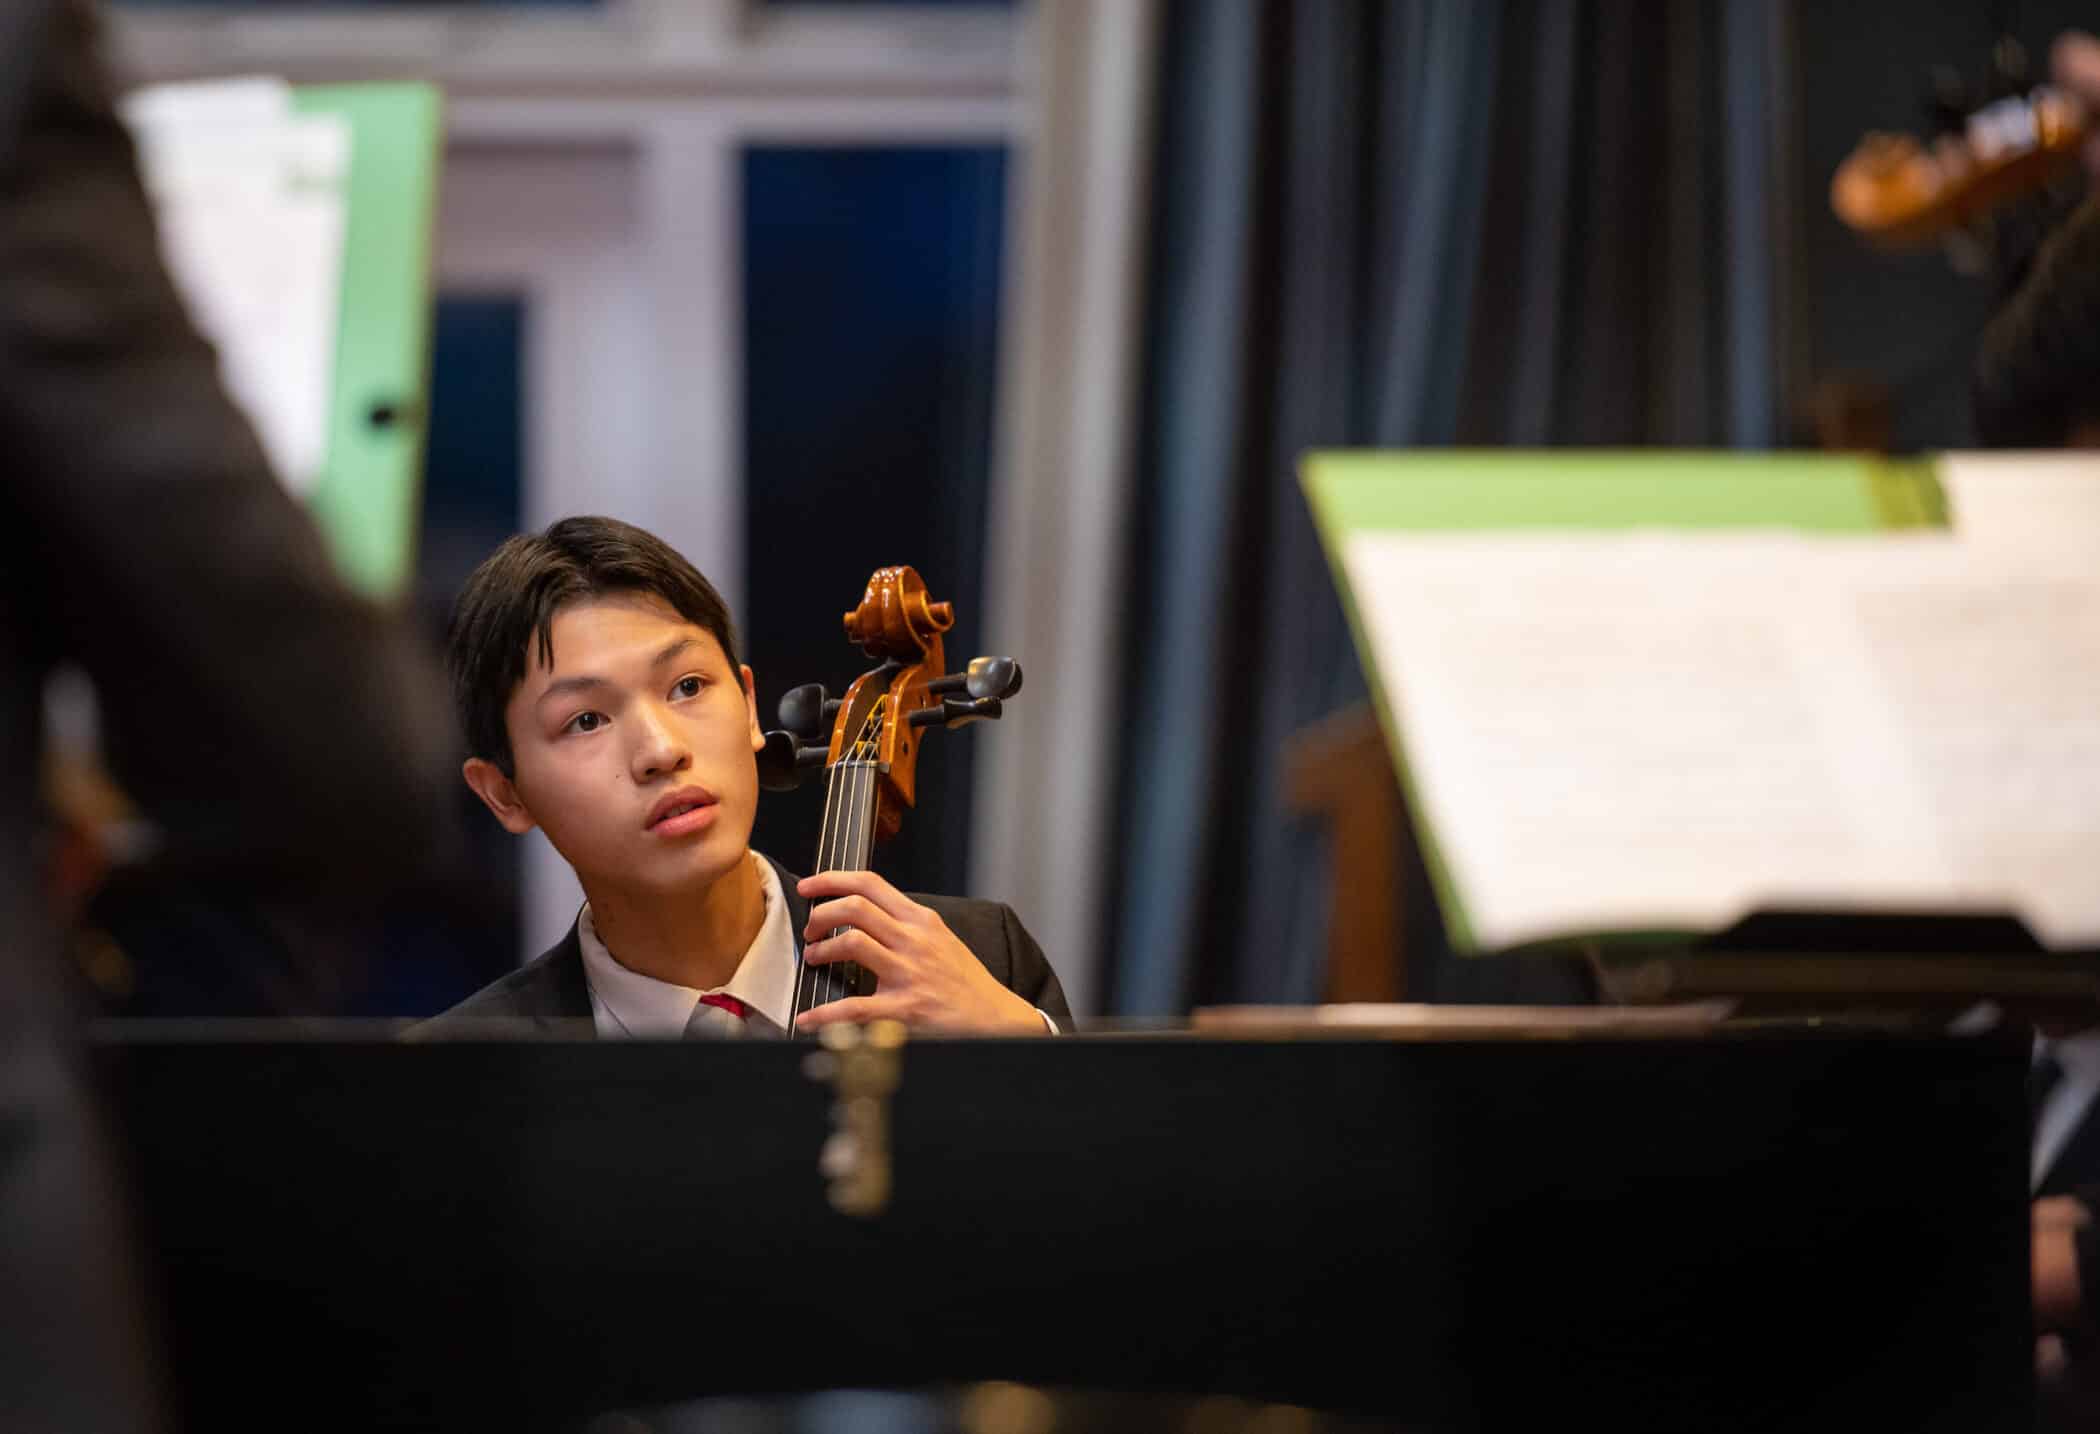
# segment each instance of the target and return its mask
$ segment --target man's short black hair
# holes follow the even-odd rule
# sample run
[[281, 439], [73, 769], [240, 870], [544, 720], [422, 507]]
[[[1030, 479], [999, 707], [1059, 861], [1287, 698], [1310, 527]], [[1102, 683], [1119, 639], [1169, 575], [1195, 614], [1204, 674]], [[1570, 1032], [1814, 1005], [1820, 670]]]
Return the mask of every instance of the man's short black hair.
[[2064, 445], [2079, 425], [2100, 420], [2100, 205], [2087, 201], [2042, 243], [2021, 283], [1986, 326], [1973, 372], [1973, 407], [1978, 440], [1986, 447], [2056, 448]]
[[508, 539], [474, 570], [455, 604], [449, 628], [447, 658], [454, 698], [470, 755], [492, 762], [507, 776], [514, 776], [514, 757], [505, 723], [505, 709], [528, 669], [528, 642], [537, 641], [540, 662], [552, 664], [552, 625], [559, 612], [575, 603], [618, 594], [650, 594], [717, 639], [733, 671], [740, 665], [728, 607], [712, 584], [684, 557], [650, 532], [609, 517], [585, 516], [562, 519], [540, 534], [522, 534]]

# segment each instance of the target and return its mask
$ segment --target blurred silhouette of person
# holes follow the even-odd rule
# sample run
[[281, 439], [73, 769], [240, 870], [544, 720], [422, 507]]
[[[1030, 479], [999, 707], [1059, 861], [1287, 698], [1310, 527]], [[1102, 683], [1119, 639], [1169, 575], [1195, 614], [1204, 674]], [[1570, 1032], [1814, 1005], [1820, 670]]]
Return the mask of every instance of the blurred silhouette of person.
[[57, 931], [33, 875], [43, 678], [61, 661], [83, 669], [99, 697], [104, 751], [121, 785], [160, 832], [160, 863], [251, 889], [332, 889], [354, 900], [439, 860], [447, 838], [450, 738], [441, 682], [407, 632], [341, 586], [310, 522], [274, 480], [253, 434], [220, 387], [214, 350], [195, 332], [159, 258], [155, 228], [98, 57], [88, 0], [0, 0], [0, 528], [10, 546], [0, 570], [0, 1100], [0, 1396], [9, 1430], [140, 1430], [168, 1422], [118, 1182], [98, 1127], [56, 962]]
[[1980, 340], [1972, 372], [1972, 410], [1979, 443], [1990, 448], [2060, 449], [2100, 447], [2100, 201], [2088, 200], [2070, 213], [2040, 244], [2020, 281], [1991, 317]]
[[[2100, 40], [2083, 31], [2067, 31], [2056, 39], [2051, 50], [2051, 78], [2054, 84], [2078, 100], [2090, 116], [2100, 116]], [[2094, 126], [2084, 145], [2082, 159], [2089, 176], [2100, 180], [2100, 126]]]
[[[2100, 1290], [2100, 1232], [2092, 1217], [2100, 1195], [2100, 1027], [2056, 1023], [2037, 1032], [2030, 1075], [2031, 1161], [2031, 1271], [2041, 1428], [2085, 1428], [2100, 1425], [2100, 1326], [2093, 1317]], [[1973, 368], [1973, 408], [1978, 439], [1988, 447], [2033, 449], [2100, 448], [2100, 204], [2088, 199], [2042, 240], [2018, 285], [1987, 323]], [[2058, 76], [2066, 74], [2065, 59], [2092, 66], [2081, 97], [2100, 114], [2100, 41], [2072, 35], [2057, 46]]]
[[2093, 1213], [2100, 1201], [2100, 1031], [2052, 1027], [2038, 1032], [2030, 1071], [2031, 1159], [2031, 1289], [2035, 1325], [2039, 1428], [2090, 1428], [2100, 1424], [2100, 1331], [2093, 1318], [2093, 1293], [2100, 1288], [2100, 1230], [2093, 1227]]

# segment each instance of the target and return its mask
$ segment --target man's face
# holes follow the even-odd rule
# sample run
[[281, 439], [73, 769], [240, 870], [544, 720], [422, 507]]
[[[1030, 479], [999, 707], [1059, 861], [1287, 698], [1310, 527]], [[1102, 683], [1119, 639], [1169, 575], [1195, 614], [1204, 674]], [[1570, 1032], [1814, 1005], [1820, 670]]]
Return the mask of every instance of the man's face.
[[506, 707], [506, 722], [514, 757], [514, 777], [506, 781], [492, 763], [469, 761], [466, 778], [509, 830], [522, 833], [537, 824], [587, 887], [661, 894], [713, 883], [745, 856], [758, 791], [754, 753], [763, 746], [749, 669], [732, 669], [718, 639], [653, 596], [633, 594], [586, 601], [560, 611], [552, 624], [552, 666], [540, 664], [536, 643], [528, 672]]

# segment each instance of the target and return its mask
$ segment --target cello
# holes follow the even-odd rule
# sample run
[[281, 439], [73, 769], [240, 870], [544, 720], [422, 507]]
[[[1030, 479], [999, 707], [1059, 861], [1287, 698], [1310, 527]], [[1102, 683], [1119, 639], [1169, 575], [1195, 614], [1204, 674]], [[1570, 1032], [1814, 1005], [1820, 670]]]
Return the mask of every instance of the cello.
[[[843, 615], [845, 636], [876, 662], [835, 699], [818, 683], [803, 684], [785, 693], [778, 707], [781, 728], [766, 733], [758, 759], [760, 784], [770, 790], [791, 790], [820, 771], [825, 774], [826, 794], [813, 872], [869, 870], [875, 845], [894, 836], [916, 797], [917, 766], [926, 733], [938, 728], [956, 728], [1001, 717], [1004, 703], [1021, 691], [1021, 667], [1010, 657], [976, 657], [960, 672], [947, 672], [943, 636], [955, 622], [951, 603], [932, 600], [921, 576], [908, 565], [875, 570], [858, 605]], [[817, 1006], [875, 991], [872, 976], [852, 961], [812, 967], [798, 953], [796, 992], [788, 1023]]]
[[[778, 704], [782, 728], [767, 732], [757, 760], [761, 785], [770, 790], [789, 790], [821, 770], [826, 775], [826, 794], [813, 872], [869, 869], [874, 846], [899, 831], [904, 809], [915, 803], [917, 764], [926, 732], [996, 719], [1022, 685], [1021, 667], [1009, 657], [979, 657], [960, 673], [947, 673], [942, 635], [954, 625], [952, 604], [933, 601], [918, 573], [907, 565], [876, 569], [858, 605], [843, 615], [845, 634], [877, 663], [834, 699], [816, 682], [792, 688]], [[826, 1025], [806, 1066], [808, 1076], [833, 1086], [832, 1131], [818, 1156], [831, 1204], [842, 1213], [866, 1219], [886, 1208], [891, 1190], [887, 1101], [900, 1079], [899, 1057], [906, 1030], [897, 1020], [875, 1020], [863, 1031], [846, 1024]], [[818, 1006], [875, 991], [872, 975], [850, 960], [816, 966], [805, 960], [798, 940], [795, 992], [787, 1026], [792, 1035], [800, 1015]]]

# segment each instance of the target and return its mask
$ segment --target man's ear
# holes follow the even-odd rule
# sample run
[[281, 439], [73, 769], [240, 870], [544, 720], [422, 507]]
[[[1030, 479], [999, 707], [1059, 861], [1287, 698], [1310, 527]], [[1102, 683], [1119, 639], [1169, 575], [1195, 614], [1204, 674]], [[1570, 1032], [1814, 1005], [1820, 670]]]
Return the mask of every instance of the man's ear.
[[738, 670], [746, 701], [752, 751], [756, 753], [764, 748], [765, 739], [757, 713], [754, 675], [749, 665], [741, 665]]
[[524, 804], [513, 782], [494, 763], [478, 758], [469, 758], [462, 766], [462, 777], [506, 830], [515, 835], [521, 835], [536, 827], [536, 821]]

